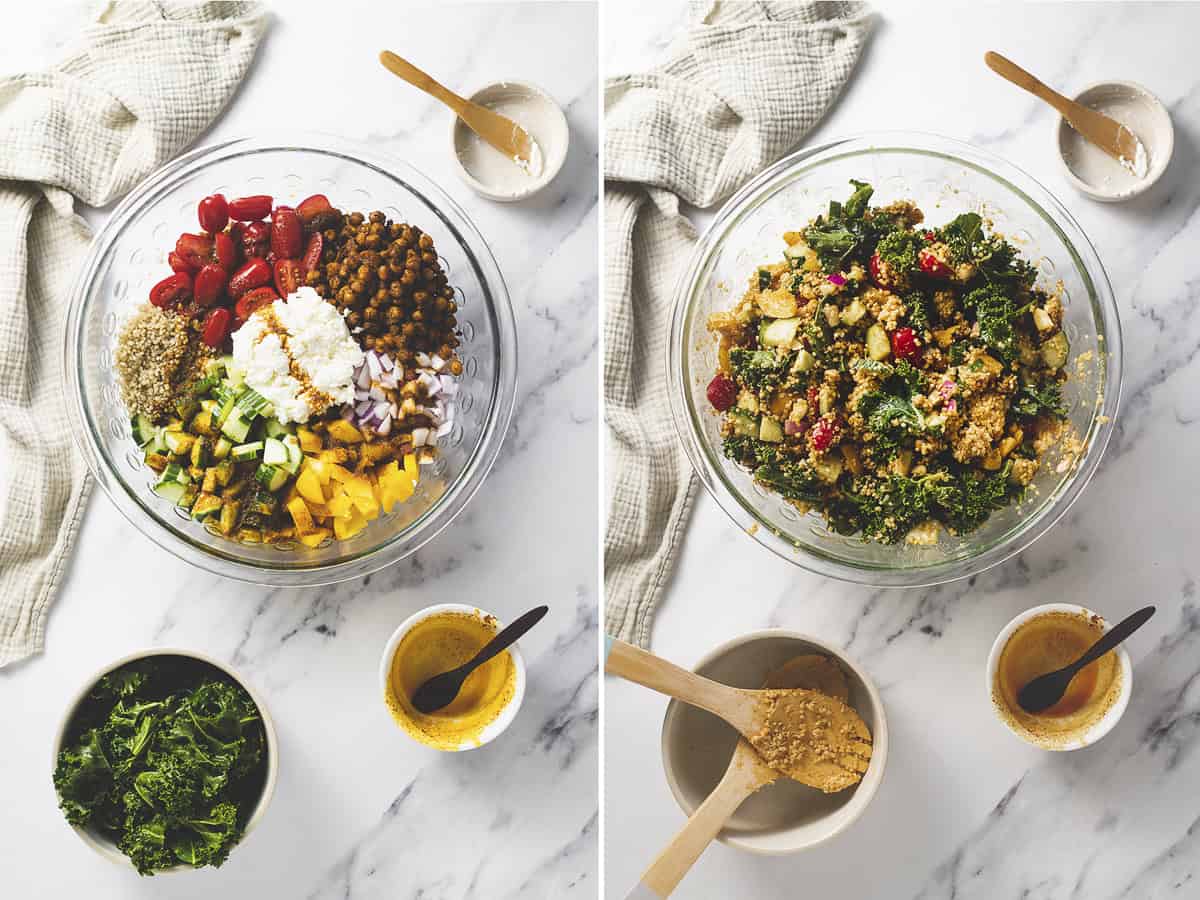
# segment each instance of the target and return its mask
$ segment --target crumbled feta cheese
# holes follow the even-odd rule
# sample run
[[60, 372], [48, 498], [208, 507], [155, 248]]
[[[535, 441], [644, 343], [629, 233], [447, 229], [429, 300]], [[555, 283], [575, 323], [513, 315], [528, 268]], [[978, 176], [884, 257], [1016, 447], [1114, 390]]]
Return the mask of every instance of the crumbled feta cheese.
[[363, 362], [363, 354], [336, 308], [322, 299], [312, 288], [305, 286], [289, 296], [257, 311], [233, 336], [233, 355], [236, 368], [243, 373], [247, 385], [257, 391], [273, 404], [276, 418], [283, 423], [304, 422], [332, 405], [354, 401], [354, 371]]

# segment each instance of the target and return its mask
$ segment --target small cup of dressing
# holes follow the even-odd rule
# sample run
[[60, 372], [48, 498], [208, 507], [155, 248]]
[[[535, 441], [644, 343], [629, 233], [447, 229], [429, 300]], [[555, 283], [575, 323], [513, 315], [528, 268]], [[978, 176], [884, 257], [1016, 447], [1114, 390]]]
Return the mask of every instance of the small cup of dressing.
[[503, 627], [494, 616], [475, 607], [458, 604], [440, 604], [417, 612], [398, 627], [385, 647], [380, 664], [380, 680], [385, 703], [394, 721], [415, 741], [436, 749], [450, 752], [474, 749], [498, 737], [515, 718], [525, 695], [526, 672], [524, 661], [515, 644], [469, 674], [456, 698], [448, 706], [429, 714], [418, 712], [411, 703], [412, 694], [427, 680], [471, 660]]

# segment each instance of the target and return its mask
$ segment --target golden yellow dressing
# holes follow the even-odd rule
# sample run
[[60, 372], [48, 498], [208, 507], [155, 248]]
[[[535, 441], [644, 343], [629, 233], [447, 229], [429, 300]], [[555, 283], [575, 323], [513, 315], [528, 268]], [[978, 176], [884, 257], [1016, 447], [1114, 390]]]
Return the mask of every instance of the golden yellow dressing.
[[481, 613], [444, 612], [421, 621], [401, 640], [391, 660], [386, 700], [393, 716], [402, 727], [422, 743], [442, 750], [456, 750], [464, 745], [479, 744], [482, 733], [499, 715], [515, 694], [516, 669], [509, 651], [505, 651], [472, 672], [451, 704], [431, 714], [422, 714], [411, 705], [410, 698], [419, 686], [430, 678], [463, 664], [475, 655], [498, 632], [496, 619]]

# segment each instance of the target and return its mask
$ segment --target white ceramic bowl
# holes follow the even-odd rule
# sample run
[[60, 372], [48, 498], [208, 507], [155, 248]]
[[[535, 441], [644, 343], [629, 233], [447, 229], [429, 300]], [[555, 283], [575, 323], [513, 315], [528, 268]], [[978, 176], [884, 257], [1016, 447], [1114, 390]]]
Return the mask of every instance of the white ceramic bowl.
[[1023, 612], [1010, 621], [997, 637], [990, 652], [987, 664], [987, 696], [998, 719], [1015, 735], [1031, 745], [1045, 750], [1058, 751], [1074, 750], [1094, 744], [1110, 732], [1125, 713], [1132, 691], [1132, 662], [1123, 644], [1115, 648], [1121, 678], [1120, 693], [1104, 715], [1081, 735], [1062, 741], [1037, 741], [1032, 736], [1017, 728], [1004, 714], [995, 693], [996, 675], [1002, 650], [1014, 633], [1025, 623], [1041, 615], [1056, 612], [1095, 617], [1101, 621], [1104, 633], [1113, 626], [1097, 613], [1087, 608], [1073, 604], [1055, 603], [1034, 607]]
[[[266, 739], [265, 746], [267, 771], [261, 796], [246, 825], [241, 838], [231, 852], [237, 854], [251, 832], [262, 819], [272, 799], [277, 779], [278, 762], [277, 741], [272, 719], [263, 698], [241, 674], [223, 662], [198, 652], [177, 648], [150, 648], [131, 653], [105, 666], [91, 675], [72, 699], [59, 723], [53, 746], [52, 769], [56, 766], [68, 727], [79, 705], [101, 677], [131, 662], [146, 658], [165, 656], [178, 656], [199, 660], [226, 674], [245, 690], [257, 707], [261, 716]], [[109, 861], [133, 870], [132, 864], [110, 839], [93, 830], [77, 826], [71, 826], [86, 844]], [[167, 869], [156, 870], [156, 874], [196, 871], [192, 866], [180, 864]]]
[[[474, 606], [459, 604], [438, 604], [419, 611], [408, 618], [395, 630], [385, 647], [380, 661], [379, 682], [388, 716], [393, 718], [386, 699], [390, 691], [389, 680], [392, 659], [401, 641], [418, 623], [443, 613], [457, 613], [475, 616], [491, 614]], [[454, 752], [476, 749], [490, 742], [504, 732], [515, 718], [523, 702], [526, 685], [526, 666], [518, 647], [515, 643], [508, 650], [515, 668], [515, 682], [513, 696], [495, 719], [485, 727], [475, 740], [465, 741], [454, 748]], [[392, 718], [393, 722], [407, 735], [424, 746], [433, 746], [420, 741], [406, 729], [399, 726]], [[497, 633], [506, 625], [497, 620]], [[447, 748], [433, 747], [442, 751]]]
[[[759, 855], [782, 855], [809, 849], [841, 833], [862, 815], [882, 781], [888, 754], [888, 730], [882, 701], [870, 677], [839, 649], [813, 637], [781, 629], [754, 632], [729, 641], [702, 657], [694, 671], [718, 682], [742, 688], [760, 689], [769, 673], [797, 655], [816, 652], [838, 660], [845, 672], [850, 690], [849, 703], [858, 712], [873, 734], [873, 752], [868, 769], [859, 785], [834, 794], [826, 794], [785, 778], [759, 790], [743, 803], [716, 838], [729, 846]], [[711, 714], [675, 700], [668, 705], [662, 728], [663, 763], [669, 787], [685, 815], [690, 816], [715, 787], [726, 770], [739, 736], [731, 726]]]
[[1065, 119], [1060, 119], [1056, 133], [1056, 146], [1067, 180], [1080, 192], [1101, 202], [1120, 202], [1142, 194], [1158, 181], [1168, 167], [1174, 148], [1174, 129], [1168, 110], [1151, 92], [1137, 83], [1125, 81], [1109, 81], [1090, 85], [1072, 99], [1088, 107], [1104, 108], [1116, 103], [1120, 113], [1114, 110], [1111, 117], [1129, 126], [1143, 143], [1149, 158], [1149, 165], [1145, 176], [1135, 179], [1120, 172], [1110, 180], [1101, 179], [1094, 181], [1084, 180], [1072, 167], [1072, 158], [1080, 153], [1085, 139], [1074, 131]]
[[567, 120], [561, 108], [548, 92], [537, 86], [526, 82], [509, 80], [489, 84], [469, 95], [469, 100], [489, 108], [497, 102], [518, 102], [527, 104], [531, 111], [528, 116], [518, 116], [520, 125], [526, 129], [539, 145], [543, 162], [541, 172], [535, 176], [524, 176], [514, 164], [512, 183], [492, 183], [480, 179], [464, 165], [461, 154], [473, 134], [460, 118], [455, 116], [451, 126], [450, 149], [459, 176], [470, 188], [483, 197], [500, 202], [513, 202], [526, 199], [541, 191], [555, 178], [563, 166], [568, 152], [570, 135]]

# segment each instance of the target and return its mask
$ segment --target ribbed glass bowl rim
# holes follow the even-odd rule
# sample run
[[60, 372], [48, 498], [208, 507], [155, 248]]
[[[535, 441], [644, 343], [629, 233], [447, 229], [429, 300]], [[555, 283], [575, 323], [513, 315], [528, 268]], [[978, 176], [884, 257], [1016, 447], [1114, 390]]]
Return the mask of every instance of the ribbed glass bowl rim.
[[[802, 568], [835, 579], [881, 587], [924, 587], [977, 575], [1024, 550], [1045, 533], [1065, 514], [1095, 473], [1115, 426], [1122, 383], [1123, 353], [1120, 318], [1109, 280], [1095, 248], [1070, 213], [1047, 189], [1026, 172], [990, 152], [960, 141], [927, 132], [883, 131], [858, 134], [793, 153], [770, 166], [731, 197], [721, 208], [680, 271], [674, 294], [670, 339], [666, 347], [671, 416], [689, 459], [706, 490], [738, 527], [782, 558]], [[705, 412], [692, 407], [687, 351], [695, 337], [688, 325], [694, 304], [698, 301], [710, 260], [746, 216], [783, 187], [826, 162], [848, 157], [891, 152], [921, 154], [972, 169], [1001, 183], [1024, 199], [1069, 247], [1088, 287], [1088, 303], [1101, 311], [1095, 328], [1106, 348], [1101, 404], [1085, 437], [1086, 454], [1064, 486], [990, 545], [967, 557], [924, 566], [894, 567], [849, 562], [810, 546], [799, 546], [779, 535], [771, 521], [759, 515], [723, 471], [718, 452], [705, 439], [698, 417]]]
[[[516, 403], [517, 335], [513, 310], [506, 285], [488, 244], [463, 209], [429, 178], [405, 161], [333, 135], [302, 131], [275, 132], [270, 136], [248, 136], [199, 147], [174, 158], [145, 179], [122, 200], [93, 241], [72, 288], [64, 347], [66, 403], [79, 444], [91, 474], [123, 516], [143, 535], [181, 559], [215, 574], [255, 584], [290, 587], [325, 585], [365, 576], [412, 554], [446, 528], [464, 508], [482, 484], [499, 454]], [[286, 149], [321, 152], [374, 169], [423, 198], [468, 247], [480, 281], [488, 286], [488, 312], [495, 330], [498, 377], [488, 402], [482, 436], [463, 470], [429, 509], [391, 539], [335, 562], [289, 568], [249, 562], [172, 532], [109, 468], [100, 448], [84, 399], [81, 368], [84, 327], [91, 309], [91, 289], [101, 261], [141, 206], [169, 184], [203, 169], [210, 161]]]

